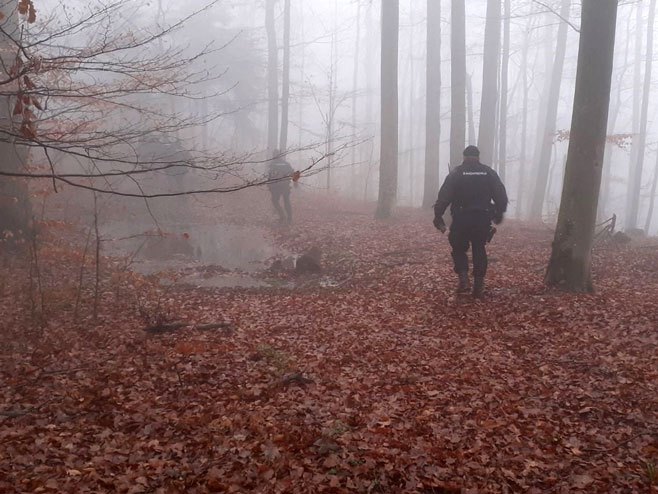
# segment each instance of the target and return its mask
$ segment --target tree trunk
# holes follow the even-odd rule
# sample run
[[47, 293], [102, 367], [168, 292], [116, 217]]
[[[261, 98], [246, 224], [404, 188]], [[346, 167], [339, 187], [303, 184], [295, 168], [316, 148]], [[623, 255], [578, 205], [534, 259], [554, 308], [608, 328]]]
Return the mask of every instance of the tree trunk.
[[304, 105], [303, 89], [305, 78], [305, 61], [306, 57], [305, 42], [304, 4], [303, 2], [299, 4], [299, 12], [297, 20], [300, 34], [300, 53], [298, 57], [300, 68], [299, 74], [300, 88], [300, 94], [298, 97], [298, 145], [301, 149], [303, 142]]
[[494, 156], [496, 117], [498, 86], [498, 70], [500, 55], [501, 15], [501, 5], [500, 0], [487, 0], [487, 13], [484, 38], [484, 49], [482, 95], [478, 136], [478, 146], [480, 150], [480, 158], [483, 163], [492, 164]]
[[467, 114], [468, 128], [467, 141], [469, 144], [473, 144], [477, 142], [477, 136], [475, 128], [474, 111], [473, 96], [472, 81], [472, 77], [469, 73], [466, 78], [466, 96]]
[[[625, 75], [629, 66], [630, 39], [632, 38], [632, 24], [631, 22], [632, 16], [629, 16], [626, 33], [626, 43], [624, 53], [624, 62], [622, 70], [617, 79], [614, 105], [611, 105], [612, 113], [608, 127], [609, 134], [615, 135], [618, 121], [622, 105], [622, 92], [624, 85]], [[599, 222], [603, 221], [609, 218], [607, 208], [609, 202], [612, 178], [612, 159], [615, 149], [615, 143], [606, 143], [607, 149], [605, 155], [602, 177], [603, 185], [600, 198], [597, 217]]]
[[398, 165], [398, 49], [399, 27], [399, 0], [388, 0], [382, 3], [381, 64], [381, 136], [379, 194], [376, 218], [390, 218], [396, 201]]
[[615, 32], [618, 0], [583, 0], [576, 85], [568, 155], [558, 222], [545, 281], [551, 286], [559, 286], [573, 292], [591, 292], [593, 288], [591, 274], [591, 252], [593, 243], [602, 166], [604, 155], [614, 53]]
[[423, 207], [428, 208], [432, 206], [436, 198], [440, 183], [440, 143], [441, 121], [440, 95], [441, 91], [441, 2], [434, 0], [427, 0], [427, 55], [426, 86], [427, 101], [426, 106], [426, 131], [425, 154], [425, 165]]
[[655, 204], [656, 193], [658, 186], [658, 154], [657, 159], [654, 171], [652, 185], [650, 195], [650, 201], [646, 220], [645, 225], [645, 233], [649, 234], [652, 222], [652, 217]]
[[[648, 52], [647, 57], [647, 71], [651, 73], [651, 60], [653, 56], [653, 29], [655, 17], [655, 6], [656, 0], [651, 1], [648, 25], [647, 50]], [[658, 185], [658, 156], [657, 156], [650, 196], [650, 201], [645, 226], [645, 232], [649, 234], [651, 226], [654, 207], [655, 203], [656, 193]], [[649, 79], [652, 77], [649, 73]]]
[[[355, 50], [355, 54], [353, 62], [352, 87], [351, 103], [352, 107], [351, 122], [352, 133], [357, 134], [357, 113], [359, 74], [359, 66], [361, 62], [360, 57], [361, 35], [361, 3], [357, 1], [356, 39]], [[354, 196], [356, 197], [358, 189], [357, 178], [357, 146], [352, 146], [351, 153], [351, 178]]]
[[414, 56], [414, 27], [413, 6], [414, 0], [409, 0], [410, 3], [409, 8], [409, 46], [408, 57], [409, 63], [408, 67], [409, 73], [409, 97], [407, 131], [408, 129], [408, 140], [407, 138], [408, 153], [407, 157], [409, 186], [409, 205], [413, 207], [415, 202], [414, 185], [414, 151], [415, 139], [414, 130], [415, 116], [414, 112], [415, 98], [415, 85], [416, 87]]
[[290, 0], [284, 0], [284, 11], [283, 56], [282, 90], [281, 105], [281, 127], [279, 144], [279, 148], [283, 153], [287, 148], [289, 117], [290, 75], [290, 21], [291, 11]]
[[279, 104], [278, 97], [278, 52], [276, 36], [274, 8], [276, 0], [266, 0], [266, 26], [268, 45], [268, 62], [267, 66], [268, 82], [268, 103], [267, 148], [270, 153], [277, 149], [279, 132], [278, 125], [278, 108]]
[[336, 113], [337, 77], [338, 63], [337, 44], [338, 22], [338, 0], [334, 0], [334, 24], [331, 39], [331, 49], [330, 54], [331, 64], [329, 78], [329, 102], [326, 125], [326, 148], [327, 162], [326, 187], [329, 192], [332, 188], [333, 184], [332, 178], [334, 157], [334, 121]]
[[526, 162], [527, 156], [528, 110], [529, 91], [528, 70], [528, 54], [531, 37], [531, 31], [532, 21], [528, 20], [523, 47], [521, 67], [522, 85], [523, 89], [522, 108], [521, 148], [519, 158], [519, 162], [518, 195], [516, 205], [516, 217], [521, 218], [524, 211], [523, 205], [524, 203], [525, 179], [528, 166]]
[[[527, 212], [525, 218], [530, 218], [534, 190], [533, 186], [536, 181], [536, 177], [538, 172], [538, 167], [547, 117], [548, 106], [547, 104], [550, 87], [551, 78], [549, 74], [552, 70], [556, 45], [553, 26], [555, 22], [555, 15], [551, 12], [545, 12], [539, 20], [545, 33], [540, 43], [543, 47], [544, 54], [543, 77], [543, 85], [537, 110], [537, 123], [536, 132], [534, 135], [535, 143], [532, 160], [528, 164], [528, 182], [527, 187], [532, 190], [524, 206]], [[537, 57], [534, 61], [531, 73], [536, 74], [539, 72], [540, 50], [537, 50]], [[532, 80], [537, 80], [535, 75]]]
[[505, 0], [504, 5], [505, 10], [504, 17], [504, 28], [501, 75], [501, 96], [500, 105], [498, 162], [499, 168], [499, 174], [502, 181], [505, 182], [506, 176], [507, 144], [507, 124], [508, 102], [508, 81], [510, 42], [511, 10], [511, 0]]
[[[22, 237], [28, 232], [31, 213], [29, 195], [27, 185], [24, 179], [0, 176], [0, 241], [6, 238], [15, 240]], [[3, 84], [0, 100], [0, 127], [3, 131], [4, 135], [0, 142], [0, 171], [10, 173], [17, 173], [24, 172], [24, 164], [27, 160], [28, 150], [23, 147], [19, 148], [11, 135], [19, 133], [20, 124], [12, 115], [16, 97], [11, 93], [17, 93], [18, 87], [13, 83]], [[7, 78], [9, 69], [14, 65], [17, 54], [17, 48], [13, 40], [17, 40], [20, 36], [19, 19], [13, 2], [4, 2], [0, 7], [0, 12], [2, 16], [2, 32], [0, 32], [0, 57], [2, 77]]]
[[627, 189], [625, 219], [625, 228], [633, 228], [637, 225], [635, 220], [631, 226], [630, 224], [631, 209], [639, 209], [639, 192], [633, 197], [634, 179], [635, 171], [637, 164], [639, 136], [640, 132], [640, 117], [642, 101], [642, 48], [643, 2], [639, 2], [636, 6], [635, 17], [634, 64], [634, 73], [632, 93], [633, 94], [632, 131], [632, 142], [629, 167]]
[[463, 0], [452, 0], [451, 7], [451, 117], [450, 144], [450, 166], [455, 167], [461, 164], [465, 141], [466, 112], [465, 105], [466, 81], [466, 60], [465, 37], [465, 6]]
[[567, 21], [569, 17], [571, 0], [562, 0], [560, 15], [562, 19], [558, 29], [557, 46], [553, 65], [547, 104], [546, 121], [543, 131], [534, 193], [530, 211], [531, 219], [541, 220], [545, 199], [552, 151], [556, 128], [557, 117], [565, 56], [568, 30], [568, 25]]
[[364, 62], [365, 84], [365, 110], [364, 114], [365, 124], [368, 133], [372, 135], [369, 144], [363, 148], [365, 161], [368, 162], [363, 175], [363, 197], [364, 201], [372, 200], [374, 194], [370, 182], [371, 175], [376, 162], [375, 158], [376, 152], [376, 141], [375, 137], [377, 126], [376, 122], [377, 118], [375, 112], [375, 98], [376, 92], [375, 75], [377, 72], [377, 50], [380, 49], [381, 35], [378, 31], [381, 27], [380, 23], [375, 21], [376, 16], [374, 15], [375, 3], [369, 2], [366, 9], [365, 33], [365, 53]]
[[642, 93], [642, 105], [640, 119], [640, 125], [637, 148], [636, 163], [633, 170], [629, 193], [629, 207], [626, 222], [626, 228], [637, 228], [638, 222], [642, 179], [645, 153], [649, 102], [651, 85], [652, 69], [653, 45], [653, 29], [655, 14], [656, 0], [651, 0], [649, 11], [647, 30], [647, 42], [643, 92]]

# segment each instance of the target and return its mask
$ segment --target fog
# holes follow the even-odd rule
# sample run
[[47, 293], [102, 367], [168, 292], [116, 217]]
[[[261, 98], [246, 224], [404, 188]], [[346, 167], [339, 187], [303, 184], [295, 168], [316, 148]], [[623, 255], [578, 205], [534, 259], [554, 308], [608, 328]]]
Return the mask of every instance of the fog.
[[658, 139], [654, 36], [656, 0], [0, 0], [0, 492], [249, 493], [658, 492], [656, 372], [658, 368]]
[[[108, 167], [126, 172], [137, 165], [165, 169], [140, 175], [105, 177], [111, 189], [134, 197], [135, 207], [144, 208], [143, 198], [193, 193], [195, 201], [205, 201], [202, 192], [224, 192], [257, 184], [267, 170], [267, 160], [278, 145], [282, 127], [287, 130], [283, 152], [294, 169], [302, 171], [300, 186], [304, 191], [371, 202], [378, 198], [381, 130], [381, 6], [375, 1], [335, 0], [290, 3], [289, 74], [285, 70], [285, 1], [273, 2], [272, 36], [268, 46], [266, 2], [229, 0], [212, 3], [157, 0], [145, 3], [125, 0], [114, 4], [41, 1], [36, 22], [23, 27], [52, 67], [59, 57], [71, 61], [65, 76], [52, 72], [57, 87], [47, 92], [49, 114], [39, 114], [42, 130], [66, 123], [67, 133], [49, 133], [50, 157], [37, 146], [30, 155], [36, 167], [75, 174]], [[499, 51], [494, 48], [492, 96], [483, 96], [486, 0], [477, 0], [466, 5], [466, 144], [479, 144], [490, 133], [492, 148], [482, 156], [504, 178], [510, 197], [510, 216], [553, 224], [558, 213], [569, 138], [577, 66], [580, 2], [565, 2], [554, 0], [517, 0], [501, 5]], [[644, 228], [655, 186], [658, 131], [652, 121], [658, 107], [650, 77], [645, 129], [642, 125], [643, 80], [647, 69], [648, 2], [624, 1], [619, 6], [606, 153], [599, 205], [600, 221], [615, 215], [626, 228]], [[400, 0], [398, 33], [386, 33], [385, 38], [398, 36], [397, 206], [428, 206], [424, 193], [427, 91], [427, 2]], [[441, 182], [456, 163], [450, 163], [451, 101], [451, 2], [441, 2], [440, 79], [432, 84], [440, 89], [440, 147], [436, 164]], [[644, 161], [638, 190], [630, 185], [629, 174], [642, 154]], [[506, 111], [501, 111], [502, 59], [507, 61]], [[636, 219], [629, 219], [630, 197], [638, 197]], [[98, 49], [87, 65], [74, 59]], [[283, 85], [289, 77], [289, 96], [284, 102]], [[275, 131], [276, 146], [268, 141], [268, 129]], [[80, 98], [73, 106], [68, 94], [72, 92]], [[481, 110], [486, 101], [495, 112]], [[509, 47], [502, 46], [508, 28]], [[648, 227], [655, 234], [655, 220]], [[107, 188], [93, 186], [105, 194]]]

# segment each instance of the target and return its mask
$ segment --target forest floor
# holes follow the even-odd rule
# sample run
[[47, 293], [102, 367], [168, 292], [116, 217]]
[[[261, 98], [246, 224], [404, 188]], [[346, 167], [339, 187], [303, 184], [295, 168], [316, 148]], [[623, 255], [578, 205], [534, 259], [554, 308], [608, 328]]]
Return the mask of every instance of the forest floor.
[[[123, 269], [121, 260], [103, 259], [97, 318], [93, 318], [93, 256], [71, 246], [66, 235], [53, 235], [40, 250], [37, 264], [3, 255], [0, 272], [0, 492], [90, 492], [175, 493], [230, 492], [329, 493], [658, 492], [658, 245], [649, 241], [597, 247], [595, 255], [595, 295], [574, 295], [547, 290], [541, 282], [551, 242], [550, 228], [507, 221], [489, 248], [491, 260], [486, 301], [456, 298], [447, 239], [432, 228], [429, 211], [401, 210], [390, 222], [373, 221], [372, 206], [317, 199], [308, 203], [291, 228], [269, 228], [270, 214], [249, 206], [223, 217], [223, 221], [252, 222], [271, 231], [273, 242], [294, 253], [317, 245], [323, 252], [324, 272], [317, 276], [280, 272], [281, 287], [216, 289], [162, 284], [164, 277], [143, 277]], [[191, 326], [155, 335], [144, 328], [181, 321]], [[76, 293], [80, 275], [85, 289]]]

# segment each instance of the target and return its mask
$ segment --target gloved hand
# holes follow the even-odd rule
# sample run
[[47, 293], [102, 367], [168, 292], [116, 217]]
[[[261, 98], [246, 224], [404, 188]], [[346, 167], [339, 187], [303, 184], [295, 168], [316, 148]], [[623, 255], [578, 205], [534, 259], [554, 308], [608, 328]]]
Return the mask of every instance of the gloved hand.
[[442, 217], [435, 217], [433, 221], [434, 226], [442, 233], [444, 233], [447, 229], [446, 225]]
[[497, 225], [503, 222], [503, 213], [501, 212], [495, 212], [493, 216], [493, 223]]

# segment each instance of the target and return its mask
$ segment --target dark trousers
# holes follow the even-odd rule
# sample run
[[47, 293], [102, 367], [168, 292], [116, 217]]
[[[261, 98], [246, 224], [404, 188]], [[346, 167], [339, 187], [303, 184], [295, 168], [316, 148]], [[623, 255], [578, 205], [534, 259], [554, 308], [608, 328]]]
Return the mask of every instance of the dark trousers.
[[[279, 189], [281, 190], [274, 189], [270, 189], [272, 203], [281, 221], [285, 221], [287, 219], [288, 222], [292, 221], [292, 211], [290, 199], [290, 189]], [[280, 203], [281, 197], [283, 200], [283, 209]], [[285, 214], [284, 211], [284, 207], [285, 209]]]
[[467, 273], [469, 270], [469, 263], [467, 254], [469, 247], [472, 249], [473, 265], [473, 273], [474, 277], [485, 277], [487, 270], [488, 262], [486, 250], [487, 239], [490, 231], [490, 222], [487, 216], [479, 214], [473, 215], [455, 216], [452, 223], [449, 235], [449, 240], [452, 250], [452, 256], [454, 264], [454, 269], [456, 273]]

